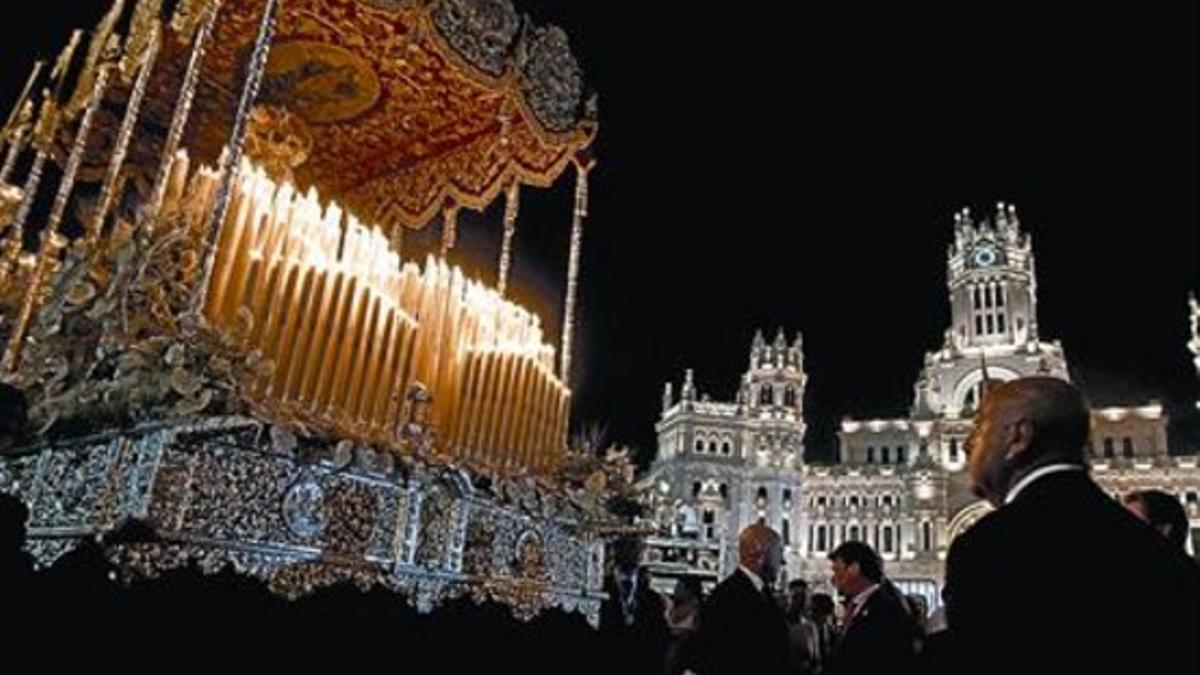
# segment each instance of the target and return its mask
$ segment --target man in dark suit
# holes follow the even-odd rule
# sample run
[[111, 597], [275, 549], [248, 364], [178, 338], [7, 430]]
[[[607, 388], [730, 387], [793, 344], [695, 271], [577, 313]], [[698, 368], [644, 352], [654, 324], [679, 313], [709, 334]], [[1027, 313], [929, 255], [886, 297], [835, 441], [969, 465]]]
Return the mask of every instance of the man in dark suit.
[[661, 596], [649, 586], [649, 579], [640, 566], [642, 544], [637, 538], [623, 537], [613, 544], [614, 567], [605, 581], [605, 591], [608, 597], [601, 606], [600, 631], [606, 653], [601, 656], [611, 672], [644, 673], [660, 674], [669, 638], [669, 632], [666, 623], [665, 604]]
[[832, 585], [849, 600], [840, 640], [836, 643], [826, 672], [838, 675], [865, 675], [890, 672], [903, 673], [912, 671], [919, 630], [897, 589], [884, 577], [882, 559], [869, 545], [856, 541], [846, 541], [829, 554], [832, 571]]
[[1197, 673], [1198, 606], [1197, 576], [1186, 558], [1104, 492], [1089, 478], [1084, 453], [1089, 434], [1089, 411], [1081, 392], [1062, 380], [1040, 377], [1011, 381], [987, 393], [967, 445], [969, 472], [977, 494], [997, 508], [953, 541], [948, 557], [946, 586], [947, 620], [962, 669], [978, 672]]
[[715, 588], [702, 612], [699, 639], [703, 675], [783, 675], [788, 672], [790, 651], [788, 628], [784, 612], [772, 594], [771, 586], [775, 583], [782, 567], [782, 543], [778, 534], [764, 524], [754, 524], [744, 529], [739, 537], [739, 567]]

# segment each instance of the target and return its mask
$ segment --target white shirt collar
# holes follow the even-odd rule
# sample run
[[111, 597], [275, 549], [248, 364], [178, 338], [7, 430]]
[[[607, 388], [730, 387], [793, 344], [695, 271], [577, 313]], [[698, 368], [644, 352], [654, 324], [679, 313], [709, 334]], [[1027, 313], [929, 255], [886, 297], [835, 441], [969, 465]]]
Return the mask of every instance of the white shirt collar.
[[764, 588], [765, 584], [761, 577], [742, 565], [739, 565], [739, 569], [748, 577], [757, 591], [761, 592]]
[[1085, 467], [1077, 464], [1061, 463], [1056, 463], [1041, 467], [1031, 472], [1025, 476], [1008, 490], [1005, 499], [1005, 504], [1010, 503], [1016, 499], [1019, 493], [1039, 478], [1050, 474], [1068, 471], [1085, 471]]

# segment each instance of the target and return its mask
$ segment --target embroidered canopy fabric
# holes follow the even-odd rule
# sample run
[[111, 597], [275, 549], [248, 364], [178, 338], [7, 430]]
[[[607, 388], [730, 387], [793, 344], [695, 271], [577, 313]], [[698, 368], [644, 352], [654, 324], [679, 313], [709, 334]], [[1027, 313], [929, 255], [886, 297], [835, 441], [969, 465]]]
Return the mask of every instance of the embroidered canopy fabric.
[[[582, 74], [562, 29], [538, 26], [518, 14], [509, 0], [285, 0], [281, 5], [257, 105], [288, 112], [289, 133], [302, 138], [305, 156], [293, 175], [300, 188], [314, 187], [369, 222], [421, 228], [449, 205], [484, 209], [513, 182], [543, 187], [551, 184], [590, 143], [597, 130], [594, 102], [586, 102]], [[227, 139], [249, 56], [263, 14], [263, 0], [226, 0], [220, 5], [183, 144], [199, 161], [214, 163]], [[195, 1], [181, 8], [150, 83], [143, 132], [130, 157], [151, 159], [169, 122], [203, 3]], [[99, 125], [116, 128], [124, 102], [115, 99], [101, 111]], [[105, 147], [89, 148], [89, 157], [103, 158]]]

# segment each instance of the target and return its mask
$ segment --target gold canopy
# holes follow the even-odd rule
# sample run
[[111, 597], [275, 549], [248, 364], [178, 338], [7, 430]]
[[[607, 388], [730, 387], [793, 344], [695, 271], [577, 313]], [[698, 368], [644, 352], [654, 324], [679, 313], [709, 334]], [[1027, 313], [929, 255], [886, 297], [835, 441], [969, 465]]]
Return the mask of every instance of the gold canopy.
[[[301, 135], [307, 144], [306, 158], [290, 176], [302, 190], [313, 186], [366, 221], [421, 229], [447, 208], [468, 207], [482, 211], [512, 183], [548, 187], [591, 142], [597, 130], [594, 103], [585, 103], [582, 75], [560, 28], [535, 26], [517, 14], [509, 0], [290, 0], [282, 1], [257, 104], [289, 112], [290, 132]], [[197, 161], [214, 165], [228, 136], [246, 66], [262, 14], [262, 0], [224, 0], [208, 46], [183, 144]], [[132, 166], [153, 166], [169, 123], [202, 1], [182, 2], [148, 87], [145, 116], [131, 152]], [[118, 101], [100, 112], [96, 139], [113, 138], [122, 107]], [[107, 154], [97, 139], [89, 149], [90, 161], [80, 176], [95, 179]], [[137, 176], [143, 189], [150, 177]]]

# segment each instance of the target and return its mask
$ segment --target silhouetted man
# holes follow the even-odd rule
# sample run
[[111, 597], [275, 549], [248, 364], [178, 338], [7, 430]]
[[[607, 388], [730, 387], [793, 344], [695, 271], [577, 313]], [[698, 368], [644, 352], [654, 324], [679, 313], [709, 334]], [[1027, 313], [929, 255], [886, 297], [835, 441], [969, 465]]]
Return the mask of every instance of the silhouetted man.
[[660, 595], [649, 587], [649, 577], [641, 572], [640, 562], [642, 546], [637, 538], [625, 537], [613, 543], [614, 567], [605, 582], [605, 588], [608, 598], [601, 606], [600, 627], [603, 643], [607, 652], [603, 657], [614, 671], [637, 673], [660, 673], [669, 638], [665, 613], [665, 603]]
[[1145, 522], [1166, 539], [1171, 546], [1186, 553], [1186, 543], [1189, 526], [1189, 520], [1182, 503], [1173, 495], [1157, 490], [1145, 490], [1131, 493], [1125, 496], [1124, 501], [1126, 507], [1132, 513]]
[[788, 583], [788, 607], [786, 615], [789, 626], [789, 636], [791, 652], [791, 674], [796, 675], [807, 675], [816, 672], [821, 658], [819, 638], [816, 624], [808, 617], [808, 584], [802, 579], [794, 579]]
[[754, 524], [743, 530], [739, 538], [739, 567], [715, 588], [702, 613], [699, 642], [704, 654], [702, 661], [702, 675], [750, 674], [761, 675], [782, 675], [789, 670], [789, 644], [788, 629], [784, 613], [771, 594], [771, 587], [778, 578], [782, 565], [782, 544], [778, 534], [763, 524]]
[[[987, 394], [967, 443], [969, 473], [977, 493], [997, 508], [955, 539], [948, 554], [946, 587], [947, 619], [963, 669], [975, 672], [1168, 672], [1197, 673], [1197, 577], [1187, 560], [1097, 486], [1089, 477], [1084, 457], [1089, 435], [1089, 409], [1078, 389], [1059, 379], [1039, 377], [1007, 382]], [[1118, 593], [1111, 592], [1114, 581], [1125, 579], [1130, 585]]]
[[911, 672], [914, 661], [915, 644], [919, 631], [901, 595], [884, 577], [882, 559], [869, 545], [858, 541], [847, 541], [830, 553], [833, 586], [850, 600], [844, 620], [841, 638], [836, 642], [826, 672], [839, 675], [865, 675], [890, 672]]

